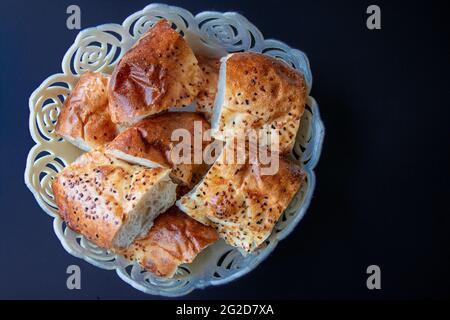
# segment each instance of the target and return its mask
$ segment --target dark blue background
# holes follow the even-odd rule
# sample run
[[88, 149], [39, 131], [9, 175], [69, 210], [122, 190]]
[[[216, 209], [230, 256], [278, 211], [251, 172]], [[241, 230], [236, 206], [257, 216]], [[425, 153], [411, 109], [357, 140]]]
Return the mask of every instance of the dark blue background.
[[[449, 297], [450, 286], [449, 211], [448, 201], [450, 197], [449, 176], [449, 33], [447, 13], [439, 3], [428, 0], [421, 3], [374, 1], [382, 7], [382, 31], [369, 31], [365, 25], [367, 2], [315, 1], [192, 1], [166, 1], [184, 7], [195, 14], [203, 10], [238, 11], [260, 28], [266, 38], [277, 38], [305, 51], [309, 56], [314, 77], [313, 95], [318, 100], [327, 131], [322, 157], [317, 168], [317, 190], [305, 219], [265, 262], [250, 274], [228, 285], [194, 291], [188, 298], [426, 298]], [[68, 31], [65, 26], [67, 6], [75, 2], [82, 8], [82, 28], [111, 22], [120, 23], [129, 15], [145, 7], [147, 1], [2, 1], [0, 5], [0, 151], [0, 298], [123, 299], [150, 298], [122, 282], [114, 272], [98, 269], [66, 253], [53, 233], [50, 217], [43, 213], [23, 182], [26, 154], [33, 144], [28, 131], [28, 96], [47, 76], [61, 71], [60, 63], [64, 54], [76, 37], [77, 31]], [[382, 291], [369, 291], [366, 287], [366, 267], [371, 264], [381, 265], [382, 273]], [[66, 267], [76, 263], [82, 268], [82, 291], [66, 290]]]

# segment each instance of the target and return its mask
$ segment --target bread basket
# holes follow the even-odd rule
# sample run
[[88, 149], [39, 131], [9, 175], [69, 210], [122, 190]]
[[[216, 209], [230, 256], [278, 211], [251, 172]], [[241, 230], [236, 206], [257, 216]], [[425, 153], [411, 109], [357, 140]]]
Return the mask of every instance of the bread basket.
[[264, 39], [260, 31], [240, 14], [232, 12], [223, 13], [207, 11], [194, 15], [182, 8], [158, 4], [152, 4], [128, 17], [122, 24], [106, 24], [83, 30], [78, 35], [74, 43], [65, 54], [62, 63], [62, 72], [48, 77], [32, 94], [29, 101], [30, 112], [29, 125], [30, 132], [35, 144], [28, 155], [25, 173], [25, 181], [40, 206], [53, 220], [53, 228], [62, 245], [69, 253], [103, 269], [114, 270], [126, 282], [135, 288], [145, 293], [172, 297], [185, 295], [197, 288], [223, 284], [245, 275], [261, 263], [275, 248], [278, 242], [292, 232], [304, 215], [311, 199], [315, 184], [314, 168], [320, 155], [324, 131], [317, 104], [310, 95], [307, 100], [307, 105], [296, 140], [293, 156], [301, 162], [307, 174], [307, 182], [295, 197], [276, 225], [272, 234], [266, 241], [263, 248], [254, 253], [244, 256], [236, 249], [227, 245], [221, 240], [201, 253], [192, 264], [181, 266], [173, 279], [159, 278], [143, 270], [138, 264], [130, 262], [108, 251], [97, 247], [80, 235], [69, 229], [57, 214], [51, 188], [52, 177], [83, 152], [57, 136], [54, 131], [57, 118], [65, 98], [77, 81], [79, 75], [88, 70], [110, 73], [121, 57], [146, 30], [156, 21], [162, 18], [168, 19], [196, 50], [208, 50], [213, 54], [223, 49], [228, 52], [251, 51], [263, 53], [281, 59], [302, 72], [305, 76], [309, 94], [312, 83], [312, 77], [307, 58], [302, 52], [276, 40]]

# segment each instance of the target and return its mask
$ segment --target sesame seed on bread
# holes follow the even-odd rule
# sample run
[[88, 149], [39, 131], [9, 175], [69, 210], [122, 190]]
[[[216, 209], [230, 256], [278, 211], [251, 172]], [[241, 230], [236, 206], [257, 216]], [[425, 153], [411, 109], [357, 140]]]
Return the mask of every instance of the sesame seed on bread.
[[55, 176], [52, 185], [55, 201], [59, 209], [59, 214], [66, 222], [70, 228], [80, 233], [99, 246], [105, 248], [126, 247], [140, 234], [147, 231], [151, 225], [154, 218], [172, 206], [175, 201], [176, 186], [169, 177], [169, 170], [162, 168], [147, 168], [136, 165], [132, 165], [105, 154], [102, 150], [96, 149], [81, 156]]
[[280, 60], [261, 54], [249, 52], [231, 54], [222, 59], [222, 64], [220, 69], [218, 91], [213, 113], [212, 128], [212, 134], [214, 138], [224, 141], [228, 138], [240, 135], [242, 131], [246, 134], [251, 130], [260, 131], [267, 134], [279, 136], [279, 152], [288, 153], [292, 150], [300, 123], [300, 119], [304, 111], [307, 91], [304, 76]]
[[265, 167], [258, 161], [250, 161], [247, 153], [245, 161], [241, 163], [237, 161], [229, 162], [226, 155], [231, 149], [231, 143], [227, 143], [224, 150], [203, 179], [192, 191], [176, 202], [177, 206], [184, 212], [201, 223], [216, 228], [223, 239], [231, 245], [241, 248], [247, 252], [251, 252], [258, 248], [271, 233], [274, 226], [283, 212], [287, 207], [304, 182], [306, 176], [303, 170], [296, 164], [282, 157], [278, 157], [279, 165], [278, 169], [273, 175], [263, 175], [261, 170]]

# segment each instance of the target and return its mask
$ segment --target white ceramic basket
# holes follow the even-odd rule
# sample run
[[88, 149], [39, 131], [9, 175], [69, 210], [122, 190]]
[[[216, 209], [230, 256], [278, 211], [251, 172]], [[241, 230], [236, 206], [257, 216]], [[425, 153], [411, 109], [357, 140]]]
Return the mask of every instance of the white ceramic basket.
[[54, 129], [57, 118], [64, 100], [77, 81], [80, 74], [88, 70], [110, 73], [121, 57], [146, 30], [156, 21], [162, 18], [169, 20], [197, 51], [207, 50], [211, 54], [221, 55], [227, 52], [250, 51], [259, 52], [282, 59], [296, 69], [301, 71], [305, 76], [309, 93], [311, 88], [312, 78], [307, 58], [302, 52], [276, 40], [264, 39], [260, 31], [244, 17], [236, 13], [202, 12], [195, 16], [181, 8], [159, 4], [152, 4], [128, 17], [122, 24], [107, 24], [81, 31], [73, 44], [66, 53], [62, 62], [62, 72], [48, 77], [32, 94], [29, 101], [30, 112], [29, 125], [31, 135], [36, 144], [28, 154], [25, 176], [25, 182], [44, 211], [53, 218], [53, 228], [63, 246], [69, 253], [103, 269], [114, 270], [126, 282], [141, 291], [149, 294], [167, 296], [182, 296], [197, 288], [226, 283], [238, 278], [249, 272], [265, 259], [275, 248], [278, 242], [287, 236], [301, 220], [310, 202], [315, 184], [314, 168], [319, 158], [324, 133], [324, 129], [315, 100], [309, 96], [294, 149], [293, 156], [302, 163], [307, 174], [307, 182], [298, 193], [281, 217], [263, 249], [244, 257], [234, 248], [227, 245], [221, 240], [201, 253], [192, 264], [182, 265], [173, 279], [161, 279], [143, 270], [138, 264], [132, 263], [113, 253], [95, 246], [79, 234], [69, 229], [57, 214], [51, 188], [51, 178], [80, 155], [81, 151], [56, 135]]

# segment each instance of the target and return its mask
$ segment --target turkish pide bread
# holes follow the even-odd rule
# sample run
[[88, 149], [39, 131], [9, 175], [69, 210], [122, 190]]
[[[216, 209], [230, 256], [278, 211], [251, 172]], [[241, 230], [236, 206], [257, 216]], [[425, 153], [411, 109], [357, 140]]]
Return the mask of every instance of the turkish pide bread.
[[52, 183], [53, 192], [60, 216], [64, 219], [70, 228], [80, 233], [100, 247], [109, 248], [127, 247], [141, 233], [146, 233], [152, 224], [154, 218], [172, 206], [175, 201], [176, 186], [169, 177], [170, 170], [162, 168], [148, 168], [136, 165], [131, 165], [125, 162], [106, 155], [100, 148], [82, 155], [74, 162], [57, 174]]
[[[181, 264], [193, 262], [201, 251], [221, 238], [245, 254], [261, 249], [285, 210], [305, 182], [306, 174], [298, 164], [287, 159], [292, 149], [304, 110], [308, 91], [303, 75], [281, 60], [258, 53], [248, 52], [226, 54], [225, 49], [205, 44], [191, 33], [186, 36], [196, 53], [166, 19], [160, 19], [123, 55], [110, 76], [88, 71], [81, 76], [64, 103], [55, 128], [56, 133], [87, 152], [57, 174], [52, 181], [52, 189], [58, 212], [69, 228], [81, 234], [93, 243], [138, 263], [146, 270], [160, 277], [173, 277]], [[238, 140], [247, 144], [244, 149], [236, 150]], [[264, 152], [270, 159], [262, 159]]]
[[[210, 125], [201, 114], [190, 112], [170, 112], [168, 113], [159, 114], [144, 120], [120, 133], [107, 147], [107, 152], [122, 160], [150, 167], [163, 167], [171, 169], [171, 177], [178, 183], [191, 187], [198, 182], [208, 169], [208, 166], [203, 163], [203, 150], [210, 142], [202, 138], [205, 131], [210, 129]], [[190, 149], [194, 144], [194, 136], [195, 130], [198, 130], [200, 156], [197, 162], [194, 156], [194, 149]], [[181, 146], [182, 143], [187, 143], [188, 149], [187, 158], [176, 160], [175, 155], [182, 156], [181, 152], [175, 149], [176, 145]], [[173, 136], [176, 130], [184, 130], [189, 140], [183, 141], [184, 138]]]
[[216, 230], [204, 225], [194, 220], [174, 206], [166, 212], [156, 218], [153, 225], [149, 231], [145, 236], [135, 240], [129, 247], [119, 252], [130, 260], [137, 261], [145, 269], [158, 276], [165, 277], [173, 277], [179, 265], [183, 263], [191, 263], [202, 250], [219, 239]]
[[212, 117], [212, 113], [216, 96], [220, 65], [220, 58], [211, 57], [207, 57], [202, 55], [197, 55], [198, 62], [203, 74], [203, 84], [197, 97], [196, 104], [196, 111], [203, 113], [206, 119], [210, 121]]
[[251, 161], [247, 152], [245, 161], [241, 162], [235, 161], [228, 161], [226, 154], [230, 151], [232, 143], [227, 143], [224, 150], [203, 179], [192, 191], [177, 201], [177, 206], [184, 212], [201, 223], [216, 228], [220, 235], [228, 244], [242, 249], [247, 252], [251, 252], [258, 248], [271, 233], [275, 224], [292, 199], [298, 191], [305, 178], [305, 174], [299, 166], [282, 158], [278, 158], [279, 162], [278, 170], [273, 175], [262, 175], [263, 166], [257, 161]]
[[203, 78], [195, 55], [182, 36], [174, 30], [166, 20], [160, 20], [140, 38], [137, 42], [122, 58], [115, 68], [109, 85], [110, 109], [113, 122], [130, 125], [135, 123], [146, 117], [174, 107], [181, 107], [191, 104], [196, 97], [202, 84]]
[[274, 146], [282, 153], [287, 153], [292, 150], [302, 114], [304, 113], [306, 94], [307, 90], [303, 75], [298, 72], [280, 60], [261, 54], [249, 52], [231, 54], [222, 59], [218, 83], [218, 91], [215, 102], [212, 121], [212, 137], [224, 141], [229, 137], [239, 136], [253, 130], [269, 135], [279, 135], [279, 146]]
[[80, 76], [80, 78], [68, 97], [64, 102], [62, 109], [58, 117], [56, 128], [56, 133], [83, 150], [88, 151], [113, 140], [117, 133], [117, 128], [116, 124], [112, 122], [109, 112], [108, 105], [108, 95], [107, 90], [109, 77], [97, 72], [88, 71]]

